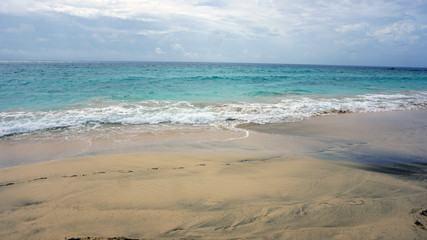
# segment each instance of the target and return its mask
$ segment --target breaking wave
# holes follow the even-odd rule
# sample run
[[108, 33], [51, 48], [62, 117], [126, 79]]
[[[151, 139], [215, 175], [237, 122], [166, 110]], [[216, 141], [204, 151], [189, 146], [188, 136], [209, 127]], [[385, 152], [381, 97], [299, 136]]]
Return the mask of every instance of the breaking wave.
[[86, 129], [93, 128], [105, 124], [136, 125], [176, 124], [191, 125], [202, 125], [219, 126], [227, 128], [231, 128], [241, 123], [256, 123], [260, 124], [298, 121], [318, 116], [352, 112], [356, 113], [404, 110], [427, 110], [427, 91], [410, 91], [408, 92], [388, 95], [384, 94], [372, 94], [342, 97], [310, 96], [303, 96], [297, 95], [287, 96], [274, 103], [254, 103], [238, 102], [220, 103], [175, 101], [153, 101], [129, 102], [95, 101], [78, 107], [58, 110], [42, 111], [8, 111], [0, 112], [0, 137], [10, 135], [51, 129], [76, 127]]

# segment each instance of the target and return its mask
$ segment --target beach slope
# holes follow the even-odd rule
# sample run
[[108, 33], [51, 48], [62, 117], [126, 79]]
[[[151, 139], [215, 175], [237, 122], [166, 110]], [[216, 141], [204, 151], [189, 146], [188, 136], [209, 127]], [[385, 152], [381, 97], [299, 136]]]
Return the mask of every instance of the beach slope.
[[288, 239], [427, 239], [427, 193], [425, 181], [403, 179], [390, 175], [362, 169], [357, 164], [334, 162], [311, 158], [300, 157], [254, 158], [243, 156], [224, 157], [216, 156], [146, 153], [75, 158], [0, 170], [0, 239], [54, 239], [126, 237], [136, 239], [170, 239], [174, 238], [195, 239]]

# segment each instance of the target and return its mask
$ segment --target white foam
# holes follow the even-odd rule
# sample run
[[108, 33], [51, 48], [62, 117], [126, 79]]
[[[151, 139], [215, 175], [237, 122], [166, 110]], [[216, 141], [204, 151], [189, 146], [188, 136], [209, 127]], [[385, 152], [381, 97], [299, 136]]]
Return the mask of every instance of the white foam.
[[138, 125], [143, 124], [155, 125], [164, 124], [209, 125], [220, 128], [233, 129], [237, 124], [248, 123], [293, 122], [321, 115], [336, 114], [340, 112], [368, 112], [427, 109], [427, 91], [414, 91], [388, 95], [382, 94], [376, 94], [342, 97], [308, 96], [289, 96], [274, 103], [232, 103], [218, 104], [163, 101], [146, 101], [134, 103], [112, 102], [92, 103], [86, 107], [75, 108], [51, 111], [12, 111], [0, 112], [0, 136], [18, 133], [32, 132], [39, 130], [67, 127], [72, 127], [78, 129], [95, 129], [104, 124]]

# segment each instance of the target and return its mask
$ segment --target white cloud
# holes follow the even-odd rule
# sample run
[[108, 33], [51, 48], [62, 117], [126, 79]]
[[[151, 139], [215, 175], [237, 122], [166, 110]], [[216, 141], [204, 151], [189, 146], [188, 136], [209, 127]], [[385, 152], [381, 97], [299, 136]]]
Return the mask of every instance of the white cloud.
[[364, 38], [366, 39], [347, 40], [334, 40], [333, 43], [338, 45], [342, 45], [348, 47], [356, 47], [360, 46], [365, 45], [368, 43], [368, 39]]
[[182, 46], [181, 44], [175, 43], [171, 45], [172, 48], [177, 51], [185, 52], [185, 50]]
[[150, 36], [162, 35], [171, 34], [178, 32], [191, 31], [191, 30], [186, 28], [178, 27], [179, 28], [171, 29], [155, 30], [151, 30], [145, 29], [147, 30], [138, 30], [137, 34], [139, 35]]
[[310, 34], [317, 31], [328, 29], [343, 33], [363, 29], [369, 24], [359, 20], [362, 19], [383, 18], [387, 17], [392, 18], [401, 14], [402, 6], [415, 8], [417, 3], [379, 0], [374, 2], [356, 1], [346, 1], [332, 0], [327, 2], [318, 0], [310, 1], [303, 1], [285, 0], [281, 1], [263, 0], [252, 1], [240, 0], [165, 0], [161, 1], [145, 0], [15, 0], [2, 0], [0, 11], [4, 13], [41, 14], [65, 14], [85, 18], [110, 17], [120, 19], [128, 19], [147, 22], [158, 23], [155, 29], [142, 29], [138, 33], [142, 35], [162, 35], [177, 31], [189, 31], [203, 33], [216, 32], [224, 32], [246, 38], [275, 37], [288, 37], [298, 32]]
[[363, 23], [350, 24], [344, 25], [337, 28], [336, 31], [341, 33], [345, 33], [351, 31], [358, 31], [363, 29], [367, 27], [369, 25], [365, 22], [361, 22]]
[[[415, 44], [411, 49], [425, 48], [426, 28], [427, 24], [425, 14], [427, 10], [424, 1], [400, 0], [379, 0], [375, 1], [357, 0], [300, 0], [174, 0], [0, 0], [0, 15], [10, 23], [2, 22], [3, 30], [10, 43], [20, 35], [14, 33], [26, 32], [34, 34], [33, 39], [47, 39], [60, 50], [66, 47], [77, 52], [86, 52], [89, 56], [102, 42], [102, 49], [123, 52], [123, 57], [134, 56], [148, 60], [152, 57], [175, 60], [187, 59], [208, 61], [212, 60], [231, 61], [268, 61], [268, 55], [276, 62], [309, 62], [311, 58], [319, 62], [323, 59], [327, 62], [335, 54], [345, 54], [346, 46], [356, 51], [388, 53], [390, 42], [395, 47], [411, 44]], [[21, 37], [21, 45], [13, 47], [27, 49], [26, 46], [45, 47], [40, 40], [38, 46]], [[76, 36], [85, 36], [85, 45], [79, 44]], [[307, 51], [314, 53], [305, 58], [300, 57]], [[29, 25], [19, 25], [26, 22], [34, 24], [33, 28]], [[31, 22], [34, 18], [39, 21]]]
[[40, 0], [2, 0], [3, 2], [0, 12], [6, 13], [17, 12], [34, 14], [64, 14], [86, 18], [109, 17], [121, 19], [129, 19], [150, 22], [156, 22], [162, 25], [158, 31], [153, 30], [141, 31], [142, 34], [158, 34], [167, 33], [171, 29], [181, 29], [199, 32], [207, 32], [218, 31], [231, 33], [242, 37], [279, 36], [284, 36], [296, 26], [300, 27], [304, 25], [311, 24], [313, 20], [319, 20], [324, 13], [318, 13], [311, 8], [309, 3], [295, 4], [292, 0], [278, 2], [270, 1], [245, 1], [241, 0], [229, 1], [178, 0], [153, 1], [149, 0], [94, 0], [90, 1], [84, 0], [58, 0], [54, 1]]
[[29, 24], [20, 24], [20, 26], [16, 28], [9, 28], [5, 31], [7, 32], [10, 33], [18, 33], [33, 32], [35, 29], [33, 25]]
[[186, 51], [182, 45], [178, 43], [175, 43], [171, 45], [172, 49], [176, 52], [180, 54], [182, 54], [186, 57], [189, 57], [194, 58], [199, 56], [199, 54], [192, 52]]
[[155, 50], [156, 53], [159, 54], [165, 54], [167, 53], [163, 51], [160, 47], [156, 47]]
[[395, 41], [407, 41], [412, 42], [419, 38], [418, 37], [418, 36], [410, 34], [416, 30], [414, 29], [416, 29], [414, 24], [410, 22], [396, 22], [381, 29], [374, 32], [372, 35], [377, 38], [380, 42]]

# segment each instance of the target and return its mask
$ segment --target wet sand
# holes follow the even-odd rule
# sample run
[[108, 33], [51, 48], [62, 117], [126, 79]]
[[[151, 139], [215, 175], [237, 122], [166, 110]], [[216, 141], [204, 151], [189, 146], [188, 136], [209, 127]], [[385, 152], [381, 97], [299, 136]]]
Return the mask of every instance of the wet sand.
[[302, 154], [324, 159], [370, 163], [393, 163], [398, 162], [427, 163], [427, 150], [426, 146], [427, 138], [427, 111], [399, 111], [395, 112], [389, 112], [358, 114], [344, 114], [314, 118], [306, 121], [284, 124], [246, 125], [245, 128], [254, 131], [283, 136], [288, 138], [292, 137], [298, 141], [302, 140], [305, 150]]
[[[426, 121], [425, 112], [399, 112], [387, 114], [348, 114], [315, 119], [298, 123], [257, 126], [244, 126], [251, 131], [250, 137], [232, 141], [182, 142], [169, 142], [170, 152], [161, 147], [139, 153], [115, 154], [79, 157], [4, 169], [0, 170], [0, 239], [84, 239], [122, 237], [137, 239], [371, 239], [427, 239], [427, 187], [424, 149], [416, 145], [425, 143]], [[344, 157], [367, 156], [380, 152], [382, 161], [367, 162], [356, 162]], [[410, 158], [385, 159], [396, 153], [410, 156]], [[367, 142], [358, 145], [352, 142]]]

